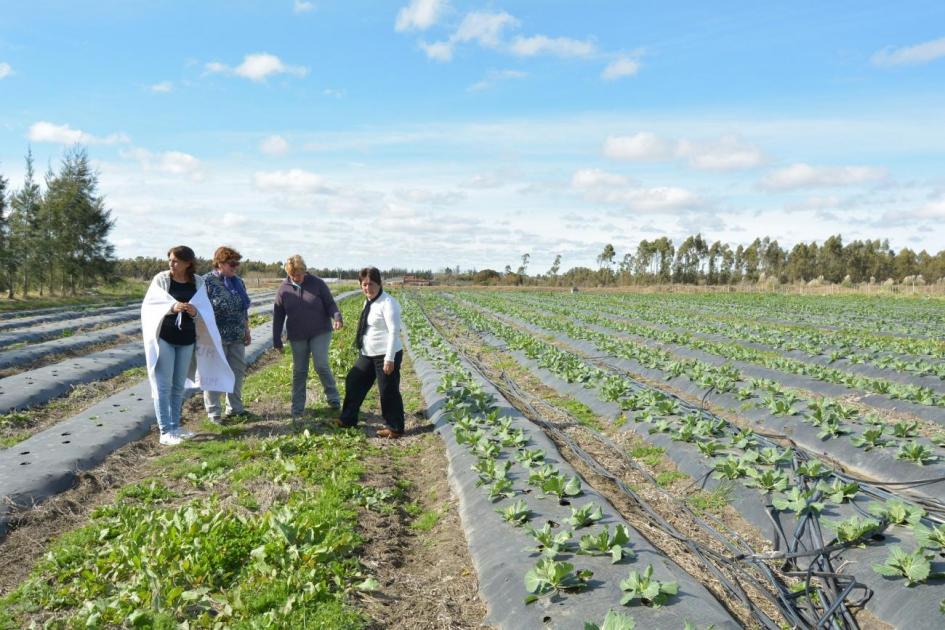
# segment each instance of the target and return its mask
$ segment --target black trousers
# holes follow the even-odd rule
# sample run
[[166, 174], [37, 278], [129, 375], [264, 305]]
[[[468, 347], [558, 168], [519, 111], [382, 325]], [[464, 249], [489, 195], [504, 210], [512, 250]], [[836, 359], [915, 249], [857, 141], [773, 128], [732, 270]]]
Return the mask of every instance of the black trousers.
[[403, 432], [405, 419], [403, 401], [400, 391], [400, 373], [403, 356], [403, 351], [398, 351], [395, 356], [393, 372], [389, 375], [383, 373], [384, 356], [359, 356], [356, 362], [346, 375], [346, 390], [340, 418], [342, 425], [353, 426], [357, 425], [360, 408], [367, 394], [376, 380], [379, 390], [382, 415], [387, 426], [394, 431]]

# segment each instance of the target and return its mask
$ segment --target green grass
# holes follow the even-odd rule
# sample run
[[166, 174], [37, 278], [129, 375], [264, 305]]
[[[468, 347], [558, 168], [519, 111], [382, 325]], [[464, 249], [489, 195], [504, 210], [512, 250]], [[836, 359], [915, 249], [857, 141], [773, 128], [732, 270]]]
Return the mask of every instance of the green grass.
[[687, 474], [672, 470], [670, 471], [666, 471], [660, 472], [655, 475], [655, 479], [658, 485], [662, 487], [667, 487], [672, 485], [675, 481], [688, 478]]
[[82, 290], [87, 294], [76, 296], [45, 295], [41, 297], [32, 293], [27, 299], [19, 296], [11, 301], [4, 296], [0, 301], [0, 312], [11, 312], [65, 306], [84, 307], [105, 306], [124, 303], [133, 300], [143, 298], [148, 286], [147, 282], [121, 280], [112, 284], [101, 285], [91, 289]]
[[572, 398], [564, 397], [556, 395], [547, 396], [549, 402], [568, 411], [577, 420], [579, 424], [599, 432], [603, 430], [603, 426], [598, 417], [589, 407], [578, 401]]
[[661, 447], [646, 445], [642, 445], [632, 448], [629, 452], [630, 456], [642, 462], [646, 465], [652, 468], [657, 466], [663, 459], [666, 449]]
[[422, 512], [410, 525], [410, 528], [419, 532], [429, 532], [436, 526], [442, 516], [442, 512], [437, 509]]
[[733, 483], [722, 483], [711, 491], [698, 490], [689, 495], [686, 499], [687, 503], [694, 509], [700, 512], [706, 512], [718, 514], [729, 504], [733, 490]]

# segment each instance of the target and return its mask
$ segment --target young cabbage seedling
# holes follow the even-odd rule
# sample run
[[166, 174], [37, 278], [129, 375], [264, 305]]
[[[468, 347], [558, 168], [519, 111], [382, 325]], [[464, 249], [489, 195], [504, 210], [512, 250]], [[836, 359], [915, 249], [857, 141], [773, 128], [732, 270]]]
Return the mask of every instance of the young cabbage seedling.
[[628, 605], [634, 600], [638, 599], [645, 605], [655, 608], [662, 606], [670, 597], [678, 594], [678, 584], [674, 582], [661, 582], [652, 578], [653, 568], [651, 564], [646, 567], [642, 574], [635, 570], [631, 570], [628, 578], [620, 582], [620, 587], [624, 594], [621, 599], [621, 605]]
[[629, 541], [629, 532], [624, 524], [617, 524], [612, 535], [607, 527], [596, 535], [589, 534], [582, 536], [579, 542], [579, 554], [588, 555], [602, 555], [611, 554], [613, 564], [619, 562], [624, 558], [635, 558], [635, 553], [626, 546]]
[[603, 518], [603, 512], [601, 507], [596, 503], [590, 502], [576, 508], [572, 506], [569, 522], [573, 527], [578, 528], [586, 527]]
[[557, 561], [546, 557], [539, 560], [536, 566], [529, 570], [524, 577], [525, 588], [530, 594], [524, 600], [524, 604], [531, 604], [544, 595], [553, 594], [563, 591], [577, 591], [585, 589], [593, 572], [585, 569], [575, 572], [573, 564]]
[[601, 626], [591, 622], [585, 622], [584, 626], [584, 630], [635, 630], [636, 627], [635, 622], [631, 616], [623, 614], [613, 610], [609, 610]]
[[868, 518], [862, 519], [855, 515], [848, 519], [839, 521], [827, 520], [821, 521], [824, 525], [836, 530], [837, 534], [836, 538], [838, 543], [859, 543], [862, 547], [862, 540], [867, 537], [879, 531], [881, 527], [881, 523], [877, 520]]
[[923, 549], [919, 548], [910, 553], [905, 552], [898, 546], [893, 546], [889, 551], [889, 555], [884, 563], [873, 565], [873, 571], [887, 577], [904, 577], [907, 581], [907, 587], [926, 582], [930, 578], [942, 577], [940, 573], [932, 573], [930, 561]]
[[554, 558], [558, 553], [568, 551], [571, 546], [570, 541], [572, 536], [572, 532], [567, 530], [555, 533], [552, 528], [551, 523], [546, 522], [542, 529], [536, 529], [528, 526], [527, 531], [530, 534], [538, 545], [533, 548], [528, 548], [529, 551], [536, 551], [544, 556]]
[[496, 512], [507, 522], [517, 527], [522, 525], [530, 519], [531, 512], [524, 500], [519, 500], [504, 508], [496, 508]]

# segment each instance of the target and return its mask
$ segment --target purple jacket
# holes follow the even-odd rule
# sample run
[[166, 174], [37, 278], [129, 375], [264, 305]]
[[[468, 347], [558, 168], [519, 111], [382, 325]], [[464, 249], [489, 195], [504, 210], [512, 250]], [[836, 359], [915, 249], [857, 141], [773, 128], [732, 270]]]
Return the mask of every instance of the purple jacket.
[[280, 286], [275, 297], [273, 313], [273, 347], [282, 348], [282, 333], [284, 323], [287, 330], [287, 336], [290, 341], [304, 340], [332, 330], [332, 319], [341, 320], [341, 314], [325, 282], [306, 272], [301, 285], [301, 289], [297, 289], [288, 277]]

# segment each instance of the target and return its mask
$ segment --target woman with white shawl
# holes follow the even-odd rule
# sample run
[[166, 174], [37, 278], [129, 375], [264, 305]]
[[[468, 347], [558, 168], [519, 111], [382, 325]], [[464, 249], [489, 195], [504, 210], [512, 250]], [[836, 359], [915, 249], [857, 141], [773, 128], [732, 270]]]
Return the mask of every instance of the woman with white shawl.
[[141, 319], [148, 374], [160, 436], [159, 442], [164, 445], [175, 445], [194, 434], [181, 430], [180, 421], [184, 392], [186, 387], [198, 387], [204, 390], [220, 392], [232, 392], [235, 377], [225, 358], [211, 303], [208, 298], [203, 278], [195, 274], [196, 257], [192, 249], [186, 246], [176, 246], [168, 251], [169, 271], [161, 272], [154, 276], [141, 306]]

